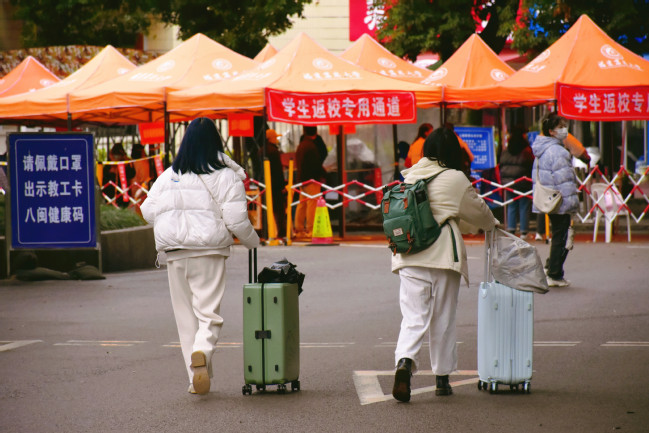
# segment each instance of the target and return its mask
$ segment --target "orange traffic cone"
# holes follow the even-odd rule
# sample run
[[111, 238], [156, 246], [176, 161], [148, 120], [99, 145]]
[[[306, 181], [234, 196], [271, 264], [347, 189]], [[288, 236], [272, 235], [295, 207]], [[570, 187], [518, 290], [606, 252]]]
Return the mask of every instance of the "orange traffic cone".
[[312, 239], [312, 244], [333, 244], [333, 238], [328, 209], [325, 201], [323, 197], [319, 197], [315, 214]]

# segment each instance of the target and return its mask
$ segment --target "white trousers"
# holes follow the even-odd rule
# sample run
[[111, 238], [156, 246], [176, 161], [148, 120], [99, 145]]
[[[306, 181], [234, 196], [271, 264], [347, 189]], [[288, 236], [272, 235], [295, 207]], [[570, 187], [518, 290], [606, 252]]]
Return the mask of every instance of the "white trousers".
[[402, 322], [395, 354], [395, 366], [401, 358], [409, 358], [413, 360], [413, 372], [417, 370], [420, 364], [419, 355], [427, 330], [429, 335], [429, 347], [432, 372], [436, 375], [447, 375], [457, 369], [456, 328], [456, 314], [461, 274], [450, 270], [419, 267], [406, 267], [399, 270], [400, 280], [400, 306], [402, 314]]
[[175, 260], [168, 262], [168, 275], [172, 305], [177, 325], [182, 352], [189, 378], [192, 383], [191, 354], [195, 351], [201, 351], [205, 353], [210, 377], [212, 376], [211, 361], [223, 322], [223, 318], [219, 315], [221, 302], [225, 289], [225, 256], [216, 254], [212, 255], [193, 257]]

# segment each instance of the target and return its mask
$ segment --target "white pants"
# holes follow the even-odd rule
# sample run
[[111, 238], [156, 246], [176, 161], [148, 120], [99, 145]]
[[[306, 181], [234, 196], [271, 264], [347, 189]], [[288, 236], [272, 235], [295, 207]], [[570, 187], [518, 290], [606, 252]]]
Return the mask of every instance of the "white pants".
[[212, 255], [193, 257], [175, 260], [168, 262], [168, 275], [172, 305], [177, 325], [182, 352], [189, 377], [190, 384], [192, 382], [191, 355], [194, 351], [201, 351], [205, 352], [210, 378], [212, 375], [211, 358], [216, 346], [223, 320], [219, 314], [221, 301], [225, 290], [225, 256], [216, 254]]
[[419, 355], [426, 332], [429, 333], [430, 358], [433, 374], [438, 375], [447, 375], [457, 369], [456, 328], [456, 314], [461, 274], [450, 270], [419, 267], [406, 267], [399, 270], [400, 280], [400, 306], [403, 318], [395, 354], [395, 366], [401, 358], [409, 358], [413, 360], [413, 371], [417, 370], [420, 364]]

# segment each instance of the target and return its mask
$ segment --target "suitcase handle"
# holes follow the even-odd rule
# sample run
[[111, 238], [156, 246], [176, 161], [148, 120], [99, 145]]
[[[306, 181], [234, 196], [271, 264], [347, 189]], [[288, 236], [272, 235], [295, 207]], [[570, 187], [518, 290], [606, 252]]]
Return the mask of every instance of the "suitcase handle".
[[495, 239], [495, 228], [494, 230], [486, 231], [485, 234], [485, 253], [484, 276], [484, 281], [489, 282], [494, 281], [492, 275], [492, 250]]
[[248, 254], [249, 262], [248, 260], [249, 274], [249, 283], [257, 283], [257, 248], [253, 248], [248, 250]]

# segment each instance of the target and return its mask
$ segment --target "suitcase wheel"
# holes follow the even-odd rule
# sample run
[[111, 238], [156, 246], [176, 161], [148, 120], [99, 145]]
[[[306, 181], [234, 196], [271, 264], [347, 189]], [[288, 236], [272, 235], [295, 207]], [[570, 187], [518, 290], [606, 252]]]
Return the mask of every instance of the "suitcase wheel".
[[490, 394], [494, 394], [498, 392], [498, 384], [496, 382], [492, 382], [489, 390]]
[[523, 392], [529, 394], [531, 391], [531, 386], [530, 382], [525, 382], [523, 385]]
[[256, 385], [256, 389], [258, 392], [262, 392], [266, 390], [266, 386], [264, 385]]
[[242, 393], [245, 397], [246, 393], [247, 395], [251, 395], [252, 391], [252, 389], [251, 385], [247, 384], [242, 387]]
[[294, 391], [300, 391], [300, 381], [298, 380], [296, 380], [291, 382], [291, 390]]
[[278, 384], [278, 391], [276, 391], [280, 394], [285, 394], [287, 388], [285, 384]]

